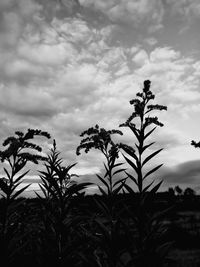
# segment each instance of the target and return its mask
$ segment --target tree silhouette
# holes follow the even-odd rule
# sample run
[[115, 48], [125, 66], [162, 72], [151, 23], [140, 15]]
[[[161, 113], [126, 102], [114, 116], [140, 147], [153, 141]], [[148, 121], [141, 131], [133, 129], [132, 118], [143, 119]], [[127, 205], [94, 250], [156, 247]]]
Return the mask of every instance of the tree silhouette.
[[181, 196], [183, 194], [183, 190], [177, 185], [176, 187], [175, 185], [175, 192], [179, 195], [177, 196]]

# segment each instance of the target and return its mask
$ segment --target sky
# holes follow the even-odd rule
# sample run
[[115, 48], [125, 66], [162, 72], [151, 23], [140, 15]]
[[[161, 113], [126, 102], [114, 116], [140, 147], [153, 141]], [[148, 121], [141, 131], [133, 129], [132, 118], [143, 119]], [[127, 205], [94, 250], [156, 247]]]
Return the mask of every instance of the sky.
[[[200, 111], [200, 6], [199, 0], [68, 0], [0, 0], [0, 137], [2, 141], [17, 130], [25, 131], [29, 128], [37, 128], [49, 132], [53, 138], [49, 141], [43, 140], [43, 147], [48, 150], [51, 146], [54, 137], [61, 154], [67, 165], [77, 162], [74, 172], [80, 175], [79, 180], [96, 182], [95, 173], [103, 173], [102, 156], [96, 151], [86, 154], [82, 153], [78, 158], [75, 152], [80, 142], [80, 133], [88, 128], [97, 124], [106, 129], [115, 129], [128, 118], [133, 110], [129, 102], [143, 86], [143, 81], [147, 79], [151, 81], [151, 89], [156, 96], [155, 102], [167, 106], [169, 110], [157, 114], [164, 127], [158, 128], [152, 138], [156, 143], [152, 149], [165, 148], [155, 159], [153, 164], [164, 163], [162, 169], [157, 173], [156, 178], [163, 179], [163, 189], [178, 185], [183, 188], [189, 186], [196, 190], [200, 190], [200, 150], [196, 149], [190, 145], [192, 140], [200, 141], [200, 127], [199, 123]], [[120, 140], [130, 145], [134, 145], [134, 138], [130, 131], [125, 131]], [[96, 187], [91, 186], [90, 191], [95, 193]], [[34, 182], [34, 177], [29, 176], [29, 181]], [[36, 186], [35, 182], [32, 187]]]

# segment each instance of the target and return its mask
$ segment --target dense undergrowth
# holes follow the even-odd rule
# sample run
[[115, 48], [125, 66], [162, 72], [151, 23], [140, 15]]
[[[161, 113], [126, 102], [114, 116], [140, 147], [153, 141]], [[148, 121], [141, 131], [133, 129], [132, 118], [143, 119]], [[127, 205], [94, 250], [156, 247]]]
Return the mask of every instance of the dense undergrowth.
[[[93, 148], [104, 155], [104, 173], [97, 175], [98, 181], [99, 195], [85, 196], [84, 190], [92, 184], [88, 183], [75, 183], [70, 171], [76, 165], [65, 166], [54, 140], [52, 148], [46, 157], [42, 156], [42, 148], [35, 143], [35, 137], [51, 138], [47, 132], [29, 129], [26, 133], [16, 132], [15, 136], [7, 138], [2, 145], [7, 148], [0, 152], [4, 175], [0, 180], [0, 186], [2, 194], [0, 212], [0, 248], [2, 253], [1, 262], [6, 266], [14, 266], [18, 264], [22, 266], [59, 266], [116, 267], [120, 266], [133, 267], [153, 267], [172, 266], [172, 261], [169, 256], [169, 252], [173, 245], [178, 246], [180, 241], [180, 237], [175, 238], [177, 224], [173, 224], [174, 211], [181, 202], [169, 194], [164, 199], [165, 204], [159, 202], [162, 198], [158, 197], [158, 191], [163, 181], [155, 181], [151, 179], [156, 171], [161, 168], [162, 164], [147, 168], [149, 162], [162, 151], [162, 148], [153, 152], [149, 148], [153, 147], [154, 142], [147, 142], [155, 130], [157, 126], [163, 126], [156, 116], [149, 115], [168, 108], [157, 104], [151, 104], [155, 97], [150, 88], [150, 81], [145, 81], [143, 91], [136, 94], [136, 98], [129, 102], [133, 107], [133, 112], [126, 122], [119, 126], [129, 128], [133, 135], [133, 144], [118, 143], [114, 141], [113, 135], [123, 135], [123, 131], [115, 130], [106, 130], [97, 125], [88, 129], [81, 134], [82, 139], [77, 149], [78, 156], [83, 149], [87, 154]], [[42, 164], [43, 168], [39, 173], [41, 180], [40, 187], [43, 195], [37, 194], [37, 198], [31, 200], [20, 198], [21, 194], [29, 187], [27, 185], [17, 190], [22, 184], [23, 179], [28, 173], [26, 167], [28, 162], [35, 164]], [[194, 238], [190, 232], [188, 237], [186, 233], [186, 238]], [[184, 235], [184, 229], [182, 229], [182, 238]]]

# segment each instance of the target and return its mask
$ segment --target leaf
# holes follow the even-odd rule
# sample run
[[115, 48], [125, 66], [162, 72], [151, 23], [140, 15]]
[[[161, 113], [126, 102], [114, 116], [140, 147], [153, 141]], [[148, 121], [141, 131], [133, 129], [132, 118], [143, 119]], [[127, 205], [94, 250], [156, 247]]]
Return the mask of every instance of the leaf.
[[138, 175], [138, 169], [134, 162], [133, 162], [129, 159], [123, 154], [123, 155], [127, 162], [136, 172]]
[[149, 189], [154, 182], [153, 180], [150, 184], [145, 187], [142, 191], [145, 192]]
[[109, 192], [109, 186], [105, 180], [101, 177], [99, 176], [101, 175], [96, 174], [96, 175], [101, 182], [102, 182], [107, 188]]
[[122, 178], [124, 179], [121, 179], [117, 181], [113, 184], [113, 188], [114, 187], [118, 184], [124, 182], [122, 181], [126, 181], [127, 178]]
[[4, 170], [5, 171], [8, 178], [10, 179], [11, 177], [7, 169], [5, 167]]
[[156, 186], [152, 188], [150, 192], [151, 194], [155, 194], [158, 190], [163, 182], [164, 181], [160, 181]]
[[115, 189], [114, 188], [113, 194], [116, 194], [117, 195], [123, 187], [126, 181], [122, 181], [120, 185]]
[[137, 130], [134, 126], [128, 125], [128, 126], [132, 131], [139, 142], [140, 142], [140, 138], [141, 139], [138, 133], [137, 134]]
[[113, 176], [117, 174], [118, 173], [125, 171], [127, 169], [120, 169], [116, 170], [113, 174]]
[[145, 159], [142, 164], [143, 167], [149, 160], [155, 156], [164, 149], [160, 149], [151, 154], [146, 158]]
[[13, 182], [16, 183], [22, 179], [29, 171], [30, 170], [27, 171], [21, 175], [17, 178], [15, 178], [17, 179]]
[[125, 163], [118, 163], [114, 165], [113, 168], [123, 165]]
[[73, 163], [75, 164], [70, 165], [67, 167], [66, 167], [65, 171], [68, 172], [69, 172], [70, 169], [77, 165], [77, 163]]
[[43, 199], [35, 190], [34, 192], [38, 198], [38, 199], [43, 200]]
[[108, 175], [109, 171], [109, 170], [106, 165], [107, 164], [103, 163], [106, 170], [106, 172], [104, 176], [104, 178]]
[[163, 164], [161, 164], [152, 169], [148, 172], [147, 172], [143, 178], [143, 180], [148, 176], [156, 171], [161, 167], [162, 167]]
[[99, 189], [103, 196], [107, 196], [107, 194], [103, 189], [101, 186], [98, 186]]
[[15, 182], [11, 189], [12, 192], [22, 183], [20, 182], [16, 183]]
[[144, 140], [157, 128], [157, 127], [155, 127], [151, 130], [146, 134], [145, 133]]
[[135, 155], [135, 150], [131, 151], [132, 150], [127, 147], [128, 146], [123, 146], [123, 143], [121, 146], [123, 150], [137, 161], [138, 159], [136, 153]]
[[[44, 186], [40, 184], [39, 185], [39, 186], [41, 190], [44, 195], [45, 198], [49, 197], [48, 196], [48, 192], [45, 186]], [[36, 192], [37, 196], [38, 196], [38, 195]]]
[[93, 185], [93, 183], [85, 182], [86, 183], [73, 184], [69, 187], [68, 187], [66, 191], [66, 195], [68, 195], [70, 197], [74, 195], [74, 194], [78, 194], [81, 190], [85, 189], [87, 186], [92, 185]]
[[30, 186], [30, 184], [28, 184], [28, 185], [23, 187], [23, 188], [19, 190], [14, 194], [11, 196], [12, 201], [13, 200], [16, 199], [17, 195], [18, 196]]
[[124, 187], [130, 194], [131, 194], [135, 193], [133, 189], [127, 184], [125, 182]]
[[142, 151], [143, 152], [148, 148], [154, 144], [156, 143], [154, 142], [151, 143], [145, 146], [143, 146]]
[[0, 188], [6, 195], [10, 194], [10, 188], [4, 180], [3, 181], [1, 177], [0, 179]]
[[138, 186], [138, 182], [137, 182], [136, 178], [135, 178], [130, 174], [126, 172], [125, 172], [132, 181]]

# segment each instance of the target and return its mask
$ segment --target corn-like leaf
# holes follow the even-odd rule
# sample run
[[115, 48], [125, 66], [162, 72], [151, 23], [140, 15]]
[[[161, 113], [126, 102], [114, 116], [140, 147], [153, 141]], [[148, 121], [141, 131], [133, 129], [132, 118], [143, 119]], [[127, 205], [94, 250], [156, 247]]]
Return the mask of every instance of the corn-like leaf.
[[134, 177], [130, 174], [126, 172], [125, 172], [132, 181], [138, 186], [138, 183], [135, 177]]
[[[54, 191], [53, 188], [51, 186], [47, 186], [49, 187], [46, 187], [46, 189], [48, 192], [49, 193], [50, 193], [53, 198], [54, 196], [54, 199], [58, 200], [58, 196], [56, 191], [55, 193], [55, 189]], [[41, 186], [42, 186], [42, 185], [41, 184]], [[43, 186], [44, 186], [44, 185], [43, 184]]]
[[75, 164], [70, 165], [67, 167], [66, 168], [66, 172], [69, 172], [70, 169], [77, 165], [77, 163], [73, 163]]
[[16, 183], [15, 182], [11, 189], [12, 192], [22, 183], [20, 182]]
[[151, 143], [145, 146], [143, 146], [142, 151], [142, 153], [148, 148], [154, 144], [156, 143], [154, 142]]
[[131, 194], [135, 193], [133, 189], [127, 184], [125, 182], [124, 187], [130, 194]]
[[114, 187], [118, 184], [123, 182], [127, 180], [127, 178], [122, 178], [124, 179], [121, 179], [117, 181], [113, 184], [113, 188]]
[[[48, 193], [46, 192], [48, 192], [46, 187], [40, 184], [39, 185], [39, 186], [41, 190], [44, 195], [45, 199], [46, 198], [48, 197]], [[38, 195], [36, 192], [37, 196], [38, 196]]]
[[125, 183], [125, 181], [121, 182], [121, 184], [115, 189], [114, 189], [113, 193], [114, 195], [119, 193], [120, 191], [123, 187]]
[[28, 175], [29, 170], [27, 171], [15, 179], [15, 183], [16, 183], [22, 179], [27, 173]]
[[132, 131], [139, 142], [140, 142], [141, 139], [139, 134], [138, 133], [136, 128], [130, 125], [129, 126], [129, 127]]
[[123, 146], [122, 144], [122, 149], [128, 154], [132, 157], [137, 161], [138, 159], [137, 154], [136, 156], [135, 151], [131, 151], [130, 148], [129, 150], [127, 146]]
[[113, 168], [123, 165], [125, 163], [118, 163], [114, 165]]
[[154, 182], [153, 180], [150, 184], [145, 187], [142, 191], [145, 192], [149, 189]]
[[129, 159], [123, 154], [124, 157], [129, 165], [134, 169], [137, 174], [138, 174], [138, 169], [135, 163]]
[[164, 181], [160, 181], [159, 183], [152, 188], [150, 192], [151, 194], [155, 194], [158, 190], [163, 182]]
[[73, 196], [73, 195], [78, 193], [82, 190], [86, 188], [88, 186], [93, 184], [88, 182], [87, 183], [85, 182], [86, 183], [74, 184], [67, 188], [66, 193], [66, 195]]
[[30, 184], [28, 184], [28, 185], [23, 187], [23, 188], [19, 190], [14, 194], [11, 196], [12, 201], [13, 200], [17, 198], [16, 197], [20, 195], [20, 194], [30, 186]]
[[104, 165], [106, 172], [104, 176], [104, 178], [108, 175], [109, 171], [109, 170], [105, 163], [104, 164]]
[[[34, 192], [38, 198], [42, 201], [43, 199], [35, 190]], [[45, 195], [45, 197], [46, 197], [46, 196]]]
[[153, 134], [153, 131], [158, 127], [155, 127], [147, 133], [145, 134], [144, 139], [145, 140], [152, 132]]
[[127, 169], [120, 169], [116, 170], [113, 174], [114, 175], [121, 172], [125, 171]]
[[107, 196], [107, 194], [103, 189], [101, 186], [98, 186], [99, 189], [102, 194], [102, 195]]
[[145, 159], [142, 164], [143, 167], [149, 160], [155, 156], [164, 149], [160, 149], [151, 154], [147, 157]]
[[100, 175], [96, 174], [96, 175], [101, 182], [102, 182], [107, 188], [109, 192], [109, 185], [107, 183]]
[[6, 182], [1, 179], [0, 180], [0, 188], [7, 196], [10, 192], [10, 188], [6, 183]]
[[11, 177], [7, 169], [4, 167], [4, 171], [5, 171], [8, 178], [10, 179]]
[[152, 169], [148, 172], [147, 172], [143, 178], [143, 180], [148, 176], [155, 172], [161, 167], [162, 167], [163, 164], [161, 164]]

